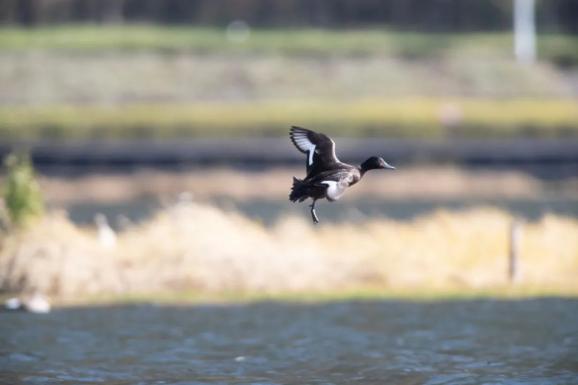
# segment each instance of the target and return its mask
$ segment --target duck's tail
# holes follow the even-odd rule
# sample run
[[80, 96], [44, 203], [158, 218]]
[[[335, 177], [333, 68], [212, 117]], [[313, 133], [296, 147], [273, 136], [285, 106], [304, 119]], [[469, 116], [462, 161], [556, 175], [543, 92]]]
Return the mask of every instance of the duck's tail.
[[298, 179], [294, 177], [293, 180], [293, 185], [289, 196], [289, 200], [293, 202], [297, 202], [297, 201], [301, 202], [308, 198], [309, 197], [308, 192], [307, 184], [302, 180]]

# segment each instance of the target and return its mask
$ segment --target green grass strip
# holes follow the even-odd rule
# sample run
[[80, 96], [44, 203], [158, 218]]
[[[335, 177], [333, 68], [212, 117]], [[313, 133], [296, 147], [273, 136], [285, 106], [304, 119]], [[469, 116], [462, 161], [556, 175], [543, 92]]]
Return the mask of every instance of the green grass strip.
[[152, 104], [123, 105], [109, 107], [95, 106], [46, 106], [38, 107], [8, 106], [0, 107], [0, 138], [4, 140], [51, 139], [105, 139], [227, 137], [260, 136], [285, 136], [289, 125], [300, 125], [330, 132], [334, 135], [357, 137], [372, 136], [418, 138], [441, 138], [452, 136], [483, 138], [500, 138], [521, 136], [548, 137], [568, 137], [578, 135], [578, 104], [571, 100], [465, 100], [446, 102], [433, 99], [368, 99], [348, 102], [306, 101], [287, 101], [248, 103]]
[[[109, 294], [105, 293], [71, 298], [54, 298], [54, 305], [58, 307], [123, 305], [152, 303], [162, 305], [179, 305], [186, 306], [202, 304], [242, 304], [264, 302], [276, 302], [313, 304], [317, 303], [375, 301], [398, 301], [418, 303], [456, 301], [467, 301], [489, 299], [509, 301], [542, 298], [558, 298], [577, 299], [578, 295], [575, 288], [559, 287], [520, 287], [512, 285], [482, 289], [460, 288], [433, 289], [428, 287], [399, 289], [385, 288], [361, 288], [357, 290], [338, 290], [326, 292], [287, 292], [271, 293], [249, 292], [231, 292], [209, 293], [186, 291], [165, 292], [130, 294]], [[0, 295], [0, 300], [4, 301], [9, 298], [10, 294]]]
[[[0, 51], [30, 50], [35, 49], [91, 52], [117, 50], [152, 50], [166, 52], [228, 53], [232, 52], [297, 55], [392, 55], [410, 58], [422, 58], [448, 54], [477, 53], [512, 57], [512, 36], [510, 32], [456, 34], [442, 33], [433, 34], [395, 31], [384, 29], [327, 30], [321, 29], [264, 29], [252, 30], [249, 38], [241, 42], [229, 40], [224, 29], [201, 27], [174, 27], [147, 25], [109, 25], [74, 24], [70, 25], [50, 26], [27, 29], [15, 27], [0, 27]], [[538, 38], [539, 56], [543, 59], [567, 66], [578, 65], [578, 37], [558, 34], [540, 34]]]
[[[283, 29], [253, 30], [247, 40], [240, 42], [228, 39], [225, 29], [194, 27], [164, 27], [149, 25], [103, 26], [89, 25], [65, 25], [28, 29], [5, 27], [0, 29], [0, 49], [6, 50], [37, 49], [58, 49], [87, 51], [94, 50], [129, 49], [141, 49], [175, 51], [239, 51], [277, 53], [310, 53], [323, 54], [346, 53], [384, 53], [422, 51], [426, 54], [436, 50], [447, 48], [449, 44], [457, 42], [461, 39], [449, 34], [436, 34], [404, 33], [373, 29], [363, 30]], [[502, 34], [471, 34], [467, 35], [477, 43], [488, 42], [497, 47], [508, 47], [509, 36]]]

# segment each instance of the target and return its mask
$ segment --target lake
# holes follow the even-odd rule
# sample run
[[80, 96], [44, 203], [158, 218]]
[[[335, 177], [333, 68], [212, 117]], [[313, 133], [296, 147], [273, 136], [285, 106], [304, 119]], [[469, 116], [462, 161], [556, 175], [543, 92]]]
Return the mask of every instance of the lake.
[[309, 303], [273, 302], [169, 306], [165, 305], [129, 305], [57, 309], [50, 314], [0, 313], [0, 384], [172, 384], [425, 384], [429, 385], [528, 384], [544, 385], [578, 384], [578, 299], [545, 298], [540, 299], [506, 300], [485, 299], [425, 301], [375, 300]]

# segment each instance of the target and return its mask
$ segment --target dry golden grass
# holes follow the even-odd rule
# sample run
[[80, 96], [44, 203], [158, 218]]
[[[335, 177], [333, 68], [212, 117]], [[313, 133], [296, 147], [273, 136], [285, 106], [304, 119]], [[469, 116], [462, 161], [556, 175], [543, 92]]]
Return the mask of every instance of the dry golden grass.
[[91, 232], [77, 227], [61, 214], [53, 213], [32, 225], [20, 230], [2, 235], [0, 239], [0, 280], [2, 289], [7, 291], [26, 292], [36, 291], [66, 295], [98, 292], [102, 290], [111, 291], [119, 291], [118, 266], [113, 256], [99, 246]]
[[[184, 291], [203, 293], [324, 293], [373, 288], [392, 290], [469, 290], [492, 289], [507, 286], [508, 229], [513, 217], [490, 207], [464, 212], [438, 212], [406, 223], [380, 219], [354, 224], [327, 224], [315, 227], [305, 218], [287, 217], [269, 227], [236, 213], [205, 204], [191, 202], [177, 204], [160, 212], [150, 220], [119, 233], [117, 247], [107, 248], [99, 244], [94, 230], [78, 228], [61, 215], [51, 214], [35, 226], [21, 232], [3, 234], [0, 243], [0, 288], [5, 291], [22, 292], [38, 291], [71, 299], [98, 294], [140, 294]], [[524, 224], [521, 242], [520, 275], [515, 285], [522, 288], [578, 293], [578, 220], [549, 216], [537, 222]]]

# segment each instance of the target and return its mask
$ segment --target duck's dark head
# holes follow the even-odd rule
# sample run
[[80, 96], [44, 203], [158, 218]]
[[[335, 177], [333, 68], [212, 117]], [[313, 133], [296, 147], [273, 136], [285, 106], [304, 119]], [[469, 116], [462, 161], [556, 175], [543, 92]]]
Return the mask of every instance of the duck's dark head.
[[362, 173], [364, 173], [369, 170], [378, 169], [390, 169], [394, 171], [395, 167], [387, 163], [383, 158], [375, 156], [369, 157], [366, 161], [361, 164], [361, 169]]

